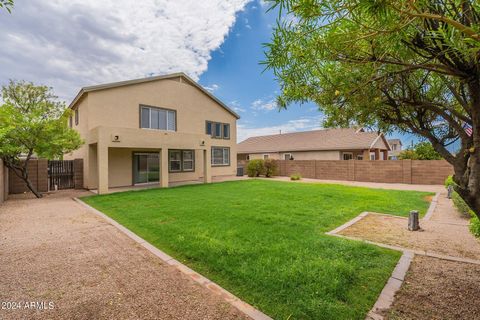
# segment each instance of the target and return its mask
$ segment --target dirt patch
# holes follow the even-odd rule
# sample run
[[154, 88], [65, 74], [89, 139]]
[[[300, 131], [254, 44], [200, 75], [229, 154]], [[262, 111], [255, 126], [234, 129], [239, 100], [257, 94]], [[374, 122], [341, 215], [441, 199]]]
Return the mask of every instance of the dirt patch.
[[424, 196], [424, 200], [429, 201], [427, 202], [432, 202], [434, 196], [432, 195], [426, 195], [428, 196]]
[[58, 192], [39, 200], [23, 195], [16, 196], [17, 200], [9, 200], [0, 207], [0, 301], [22, 303], [29, 302], [53, 304], [53, 309], [40, 310], [32, 308], [17, 310], [0, 310], [0, 319], [190, 319], [245, 319], [245, 316], [222, 299], [194, 282], [179, 271], [162, 263], [158, 258], [110, 225], [73, 201], [70, 197], [87, 194], [76, 192]]
[[385, 318], [394, 320], [405, 319], [480, 319], [480, 306], [477, 302], [480, 298], [480, 266], [466, 263], [448, 261], [424, 256], [416, 256], [413, 261], [404, 283], [396, 296], [392, 307]]
[[408, 220], [405, 218], [381, 215], [370, 214], [353, 225], [341, 231], [339, 234], [375, 242], [446, 255], [475, 259], [480, 259], [480, 241], [469, 232], [467, 224], [443, 223], [436, 221], [421, 221], [420, 225], [422, 229], [421, 231], [412, 232], [407, 230]]

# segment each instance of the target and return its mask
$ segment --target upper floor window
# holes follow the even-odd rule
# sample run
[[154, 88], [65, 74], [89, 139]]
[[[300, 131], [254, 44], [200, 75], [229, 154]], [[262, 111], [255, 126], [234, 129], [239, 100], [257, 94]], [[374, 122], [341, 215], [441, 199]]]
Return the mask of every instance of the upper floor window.
[[210, 135], [214, 138], [221, 139], [230, 139], [230, 124], [216, 122], [210, 121], [206, 121], [206, 134]]
[[145, 128], [163, 130], [176, 131], [176, 111], [161, 108], [146, 106], [141, 106], [140, 111], [140, 127]]
[[230, 139], [230, 125], [228, 124], [223, 124], [223, 138], [226, 139]]
[[78, 108], [76, 109], [75, 110], [75, 125], [78, 125], [79, 123], [79, 112]]

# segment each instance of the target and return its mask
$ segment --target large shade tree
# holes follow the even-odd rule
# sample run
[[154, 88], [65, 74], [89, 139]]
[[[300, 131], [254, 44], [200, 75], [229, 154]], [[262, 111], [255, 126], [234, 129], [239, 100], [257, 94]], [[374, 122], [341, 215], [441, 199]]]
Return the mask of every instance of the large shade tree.
[[0, 9], [4, 9], [8, 11], [9, 12], [11, 12], [11, 10], [14, 4], [13, 0], [0, 0]]
[[[280, 10], [279, 20], [270, 43], [266, 44], [266, 67], [273, 70], [282, 88], [278, 101], [281, 108], [287, 107], [290, 102], [314, 101], [327, 116], [325, 126], [339, 126], [362, 125], [386, 131], [397, 130], [412, 133], [427, 139], [441, 156], [453, 165], [456, 190], [480, 218], [480, 1], [469, 0], [272, 0], [272, 6]], [[448, 145], [454, 143], [461, 145], [458, 152], [452, 153]]]
[[65, 104], [59, 101], [48, 86], [39, 86], [26, 82], [11, 82], [2, 88], [2, 98], [4, 103], [0, 107], [0, 158], [11, 171], [25, 182], [27, 186], [38, 198], [42, 196], [30, 181], [28, 170], [28, 162], [35, 156], [50, 159], [57, 159], [81, 146], [83, 142], [78, 133], [68, 126], [68, 120], [71, 110], [65, 110]]

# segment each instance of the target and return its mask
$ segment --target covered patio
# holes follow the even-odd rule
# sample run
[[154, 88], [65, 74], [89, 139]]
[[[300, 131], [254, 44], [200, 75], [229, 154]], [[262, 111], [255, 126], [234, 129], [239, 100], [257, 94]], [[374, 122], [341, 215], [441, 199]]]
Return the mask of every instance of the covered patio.
[[92, 130], [88, 151], [89, 165], [85, 169], [87, 173], [87, 189], [95, 189], [100, 194], [109, 193], [110, 189], [134, 187], [142, 188], [155, 187], [168, 187], [173, 183], [192, 181], [207, 183], [211, 182], [211, 170], [210, 137], [204, 135], [173, 132], [143, 131], [132, 129], [99, 127]]

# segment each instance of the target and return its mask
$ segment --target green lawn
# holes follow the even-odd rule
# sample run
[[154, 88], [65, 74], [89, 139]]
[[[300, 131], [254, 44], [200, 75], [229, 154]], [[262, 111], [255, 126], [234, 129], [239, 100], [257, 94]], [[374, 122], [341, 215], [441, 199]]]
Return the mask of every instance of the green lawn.
[[405, 216], [411, 209], [418, 209], [423, 215], [430, 204], [424, 199], [429, 193], [361, 188], [337, 185], [297, 183], [258, 180], [248, 180], [204, 185], [194, 185], [165, 189], [154, 189], [86, 197], [82, 200], [100, 210], [151, 243], [256, 307], [276, 319], [363, 319], [374, 303], [400, 257], [400, 253], [370, 245], [329, 236], [324, 234], [365, 211], [383, 212]]

